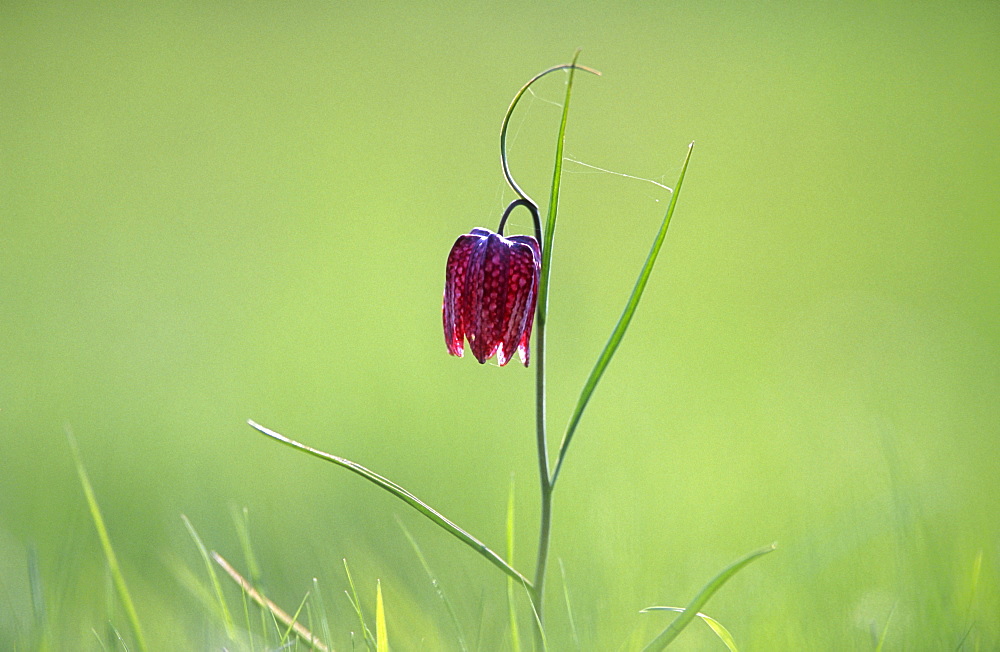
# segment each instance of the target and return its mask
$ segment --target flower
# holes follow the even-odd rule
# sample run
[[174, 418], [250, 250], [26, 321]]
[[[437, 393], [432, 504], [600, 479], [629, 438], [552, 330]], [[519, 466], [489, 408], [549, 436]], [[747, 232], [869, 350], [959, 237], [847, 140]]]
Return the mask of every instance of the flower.
[[537, 299], [541, 255], [539, 243], [534, 237], [521, 235], [508, 238], [483, 228], [474, 228], [471, 233], [458, 237], [448, 257], [442, 312], [446, 344], [450, 354], [462, 357], [464, 352], [463, 339], [467, 338], [472, 353], [481, 364], [496, 354], [500, 366], [506, 365], [516, 351], [526, 367], [529, 359], [529, 342]]

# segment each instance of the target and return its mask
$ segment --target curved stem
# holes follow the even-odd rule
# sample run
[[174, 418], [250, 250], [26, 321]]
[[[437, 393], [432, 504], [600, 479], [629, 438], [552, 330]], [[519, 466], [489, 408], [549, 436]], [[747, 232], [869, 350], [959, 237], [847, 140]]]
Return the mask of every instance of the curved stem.
[[[501, 163], [504, 176], [511, 188], [520, 199], [535, 207], [537, 213], [537, 204], [520, 188], [511, 175], [508, 164], [506, 148], [506, 137], [511, 117], [516, 106], [523, 95], [533, 83], [545, 75], [560, 70], [577, 68], [600, 76], [600, 72], [588, 67], [577, 65], [574, 58], [574, 63], [558, 65], [538, 73], [523, 86], [514, 97], [503, 120], [500, 137]], [[541, 227], [536, 225], [536, 236], [540, 246], [544, 249], [544, 244], [542, 240]]]
[[525, 206], [532, 214], [536, 240], [541, 244], [541, 234], [542, 228], [539, 214], [537, 206], [529, 200], [521, 198], [513, 201], [505, 210], [501, 218], [497, 231], [498, 234], [502, 236], [506, 222], [511, 212], [518, 206]]

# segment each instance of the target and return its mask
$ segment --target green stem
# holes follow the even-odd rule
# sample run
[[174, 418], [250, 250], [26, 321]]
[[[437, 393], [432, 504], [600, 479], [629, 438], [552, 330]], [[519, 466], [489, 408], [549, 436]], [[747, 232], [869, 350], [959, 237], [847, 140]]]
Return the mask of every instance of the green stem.
[[[553, 485], [549, 459], [546, 430], [545, 337], [548, 300], [549, 265], [554, 232], [563, 157], [563, 148], [570, 96], [575, 69], [580, 69], [600, 76], [598, 71], [577, 64], [578, 49], [571, 63], [552, 67], [536, 75], [523, 86], [514, 97], [503, 120], [500, 137], [501, 161], [502, 169], [507, 182], [519, 198], [509, 206], [501, 222], [500, 231], [509, 212], [518, 205], [523, 204], [531, 210], [535, 223], [536, 236], [542, 251], [542, 256], [534, 332], [532, 360], [536, 370], [536, 437], [541, 496], [541, 519], [534, 582], [528, 588], [535, 610], [536, 648], [544, 649], [543, 616], [544, 585], [550, 541]], [[524, 94], [533, 83], [545, 75], [568, 68], [567, 89], [557, 141], [556, 154], [551, 193], [546, 224], [543, 232], [535, 202], [518, 186], [510, 173], [506, 148], [506, 136], [513, 111]]]
[[[535, 347], [536, 363], [536, 435], [538, 454], [541, 497], [541, 509], [538, 548], [533, 586], [533, 597], [537, 616], [535, 620], [536, 647], [544, 650], [544, 590], [548, 556], [550, 545], [553, 487], [549, 459], [546, 430], [545, 338], [546, 328], [550, 269], [562, 168], [564, 140], [574, 76], [580, 51], [578, 50], [568, 68], [569, 72], [563, 109], [557, 139], [554, 170], [542, 251], [542, 259], [536, 320]], [[600, 74], [590, 69], [584, 69], [591, 73]]]
[[[544, 321], [540, 320], [535, 335], [535, 349], [533, 361], [536, 367], [536, 439], [538, 455], [541, 496], [541, 516], [535, 574], [533, 584], [534, 599], [538, 626], [543, 622], [543, 597], [551, 528], [552, 484], [551, 485], [546, 432], [546, 395], [545, 372], [545, 328]], [[535, 631], [540, 637], [541, 631]]]

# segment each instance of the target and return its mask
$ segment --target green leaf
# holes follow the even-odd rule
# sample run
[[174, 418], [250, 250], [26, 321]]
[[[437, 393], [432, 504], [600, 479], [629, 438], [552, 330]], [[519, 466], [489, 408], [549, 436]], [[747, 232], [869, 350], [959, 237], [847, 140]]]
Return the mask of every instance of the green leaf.
[[511, 117], [515, 108], [524, 94], [540, 78], [555, 71], [568, 69], [567, 90], [557, 140], [555, 164], [550, 200], [544, 234], [537, 234], [540, 238], [539, 244], [542, 248], [542, 260], [539, 287], [537, 315], [538, 323], [544, 327], [547, 311], [549, 265], [551, 258], [551, 244], [554, 233], [563, 159], [563, 150], [570, 98], [575, 70], [579, 69], [592, 74], [600, 76], [600, 72], [576, 63], [581, 50], [577, 50], [571, 63], [558, 65], [540, 72], [527, 82], [515, 95], [503, 120], [500, 137], [502, 169], [506, 179], [515, 193], [533, 205], [538, 206], [515, 182], [508, 168], [506, 149], [506, 136]]
[[564, 597], [568, 620], [575, 647], [579, 650], [581, 647], [571, 604], [570, 595], [566, 579], [566, 573], [562, 559], [560, 557], [559, 562]]
[[[661, 248], [676, 205], [684, 178], [693, 149], [694, 143], [691, 142], [663, 221], [653, 243], [645, 263], [641, 270], [631, 295], [616, 326], [585, 384], [570, 420], [561, 444], [551, 481], [553, 485], [558, 477], [570, 443], [585, 409], [598, 383], [618, 348], [635, 313]], [[545, 277], [545, 267], [543, 262], [543, 281]], [[540, 302], [542, 294], [540, 289]]]
[[[884, 646], [886, 642], [890, 624], [895, 611], [895, 604], [890, 611], [875, 649], [875, 652], [882, 652]], [[962, 649], [960, 644], [958, 649]]]
[[[246, 564], [250, 585], [254, 587], [263, 587], [262, 573], [254, 551], [250, 535], [249, 510], [245, 506], [240, 510], [232, 509], [232, 516], [234, 524]], [[242, 595], [242, 600], [246, 630], [249, 640], [251, 652], [255, 649], [253, 634], [254, 629], [250, 620], [249, 604], [247, 600], [248, 594], [244, 591]], [[260, 620], [260, 631], [265, 637], [269, 627], [268, 618], [274, 623], [274, 616], [266, 609], [260, 609], [258, 613]]]
[[[286, 642], [290, 640], [291, 635], [297, 631], [296, 625], [304, 631], [309, 632], [298, 621], [302, 610], [306, 605], [309, 597], [309, 592], [307, 591], [295, 613], [290, 616], [288, 620], [283, 622], [286, 626], [285, 630], [282, 634], [279, 642], [281, 648], [287, 647]], [[315, 643], [317, 639], [310, 632], [304, 640], [311, 643]]]
[[[431, 568], [424, 555], [417, 541], [397, 516], [397, 523], [410, 543], [420, 563], [427, 574], [430, 581], [438, 596], [444, 603], [456, 632], [460, 649], [464, 652], [468, 652], [468, 647], [465, 640], [460, 622], [454, 607], [444, 590], [440, 582]], [[509, 576], [507, 579], [508, 583], [513, 581]]]
[[491, 563], [510, 576], [527, 585], [532, 586], [525, 576], [511, 566], [483, 543], [408, 491], [396, 483], [352, 461], [310, 447], [293, 440], [250, 420], [249, 425], [260, 432], [284, 444], [318, 458], [333, 463], [357, 474], [402, 500], [443, 529], [477, 552]]
[[362, 638], [371, 650], [375, 643], [375, 639], [366, 624], [358, 595], [346, 558], [343, 561], [345, 572], [350, 590], [347, 596], [352, 605], [359, 620]]
[[207, 549], [188, 518], [183, 513], [181, 517], [202, 558], [211, 582], [227, 634], [230, 640], [237, 640], [235, 626], [224, 597], [222, 587]]
[[75, 438], [67, 427], [66, 434], [90, 513], [98, 535], [118, 597], [126, 614], [137, 648], [144, 651], [147, 647], [136, 609], [129, 593], [125, 579], [122, 573], [93, 490], [81, 458]]
[[[514, 564], [515, 522], [515, 492], [514, 477], [512, 473], [509, 491], [506, 518], [506, 555], [508, 563]], [[507, 576], [507, 592], [508, 614], [512, 648], [513, 652], [520, 652], [521, 648], [515, 601], [515, 589], [514, 578]]]
[[324, 640], [332, 643], [333, 639], [329, 625], [329, 621], [322, 593], [320, 589], [319, 583], [317, 578], [313, 578], [313, 594], [315, 598], [320, 621], [321, 631], [324, 637]]
[[380, 580], [377, 584], [376, 607], [376, 652], [389, 652], [389, 648], [386, 621]]
[[[569, 108], [575, 73], [580, 50], [577, 50], [570, 65], [568, 78], [566, 84], [566, 91], [557, 138], [552, 181], [546, 221], [544, 229], [544, 237], [539, 285], [537, 317], [540, 324], [544, 327], [547, 316], [550, 270], [561, 182], [565, 136], [568, 119]], [[590, 72], [600, 73], [586, 69]]]
[[[714, 632], [718, 636], [731, 652], [738, 652], [738, 649], [732, 636], [728, 630], [718, 621], [711, 617], [700, 612], [695, 615], [702, 619]], [[655, 611], [670, 611], [682, 613], [686, 610], [684, 608], [664, 606], [654, 606], [643, 609], [640, 613], [645, 613]]]
[[661, 650], [671, 643], [679, 634], [696, 616], [715, 592], [740, 570], [753, 561], [764, 555], [769, 553], [776, 549], [776, 545], [772, 544], [752, 552], [726, 567], [707, 584], [702, 589], [677, 618], [658, 636], [644, 648], [644, 652], [651, 652]]

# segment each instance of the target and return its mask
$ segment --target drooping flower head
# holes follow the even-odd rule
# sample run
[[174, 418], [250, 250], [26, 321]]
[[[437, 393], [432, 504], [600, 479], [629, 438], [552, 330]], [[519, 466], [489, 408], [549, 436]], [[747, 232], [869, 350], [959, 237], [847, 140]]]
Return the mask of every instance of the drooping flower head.
[[476, 228], [470, 233], [459, 237], [452, 248], [448, 258], [442, 311], [446, 344], [450, 354], [463, 357], [465, 338], [473, 354], [481, 364], [496, 354], [500, 366], [506, 365], [516, 351], [526, 367], [529, 360], [529, 341], [537, 300], [541, 255], [539, 244], [535, 237], [523, 235], [506, 237], [483, 228]]
[[[509, 204], [501, 219], [496, 233], [483, 228], [473, 229], [471, 233], [460, 236], [453, 246], [448, 259], [442, 312], [446, 344], [450, 354], [460, 357], [464, 355], [464, 341], [468, 340], [472, 353], [481, 364], [496, 354], [500, 366], [506, 365], [513, 357], [515, 349], [526, 367], [529, 361], [529, 342], [537, 303], [541, 264], [542, 228], [537, 205], [516, 183], [509, 170], [506, 149], [506, 136], [513, 110], [530, 85], [546, 74], [562, 69], [579, 67], [574, 64], [556, 66], [536, 75], [514, 97], [503, 120], [500, 135], [501, 166], [505, 179], [518, 198]], [[531, 212], [536, 236], [519, 235], [507, 238], [503, 236], [504, 225], [511, 212], [521, 205]]]

